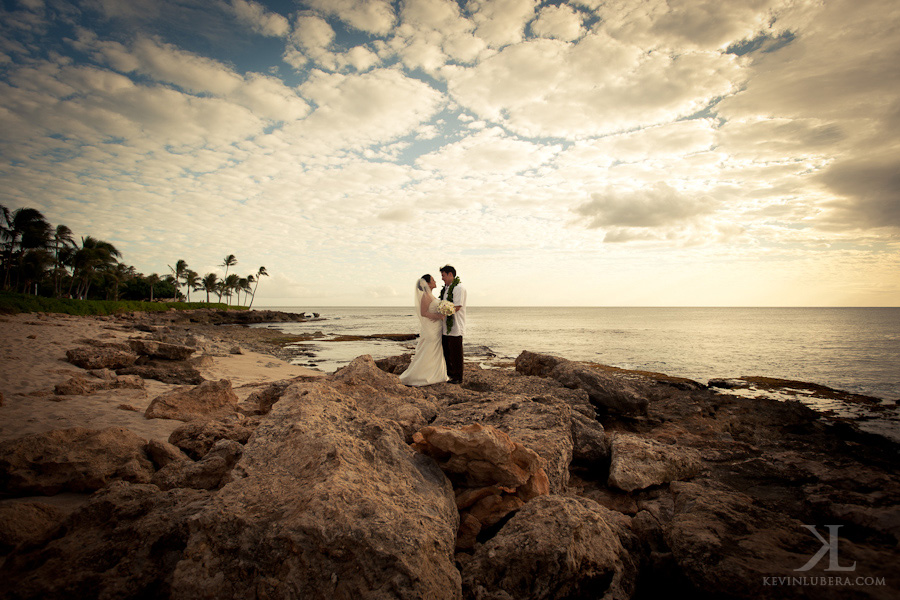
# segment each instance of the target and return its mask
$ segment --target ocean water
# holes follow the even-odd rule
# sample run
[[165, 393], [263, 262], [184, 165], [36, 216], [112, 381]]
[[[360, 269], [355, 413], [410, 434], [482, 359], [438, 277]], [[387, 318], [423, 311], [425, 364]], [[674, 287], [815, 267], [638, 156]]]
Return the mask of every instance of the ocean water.
[[[523, 350], [553, 354], [574, 360], [585, 360], [623, 368], [655, 371], [707, 383], [708, 379], [747, 376], [763, 376], [815, 383], [841, 390], [892, 400], [900, 399], [900, 308], [544, 308], [467, 307], [466, 355], [495, 361], [513, 359]], [[418, 322], [411, 307], [268, 307], [289, 312], [319, 313], [322, 320], [268, 325], [293, 334], [321, 332], [327, 336], [417, 333]], [[313, 358], [299, 362], [330, 372], [363, 353], [379, 358], [410, 351], [416, 343], [367, 340], [360, 342], [316, 342], [309, 345]]]

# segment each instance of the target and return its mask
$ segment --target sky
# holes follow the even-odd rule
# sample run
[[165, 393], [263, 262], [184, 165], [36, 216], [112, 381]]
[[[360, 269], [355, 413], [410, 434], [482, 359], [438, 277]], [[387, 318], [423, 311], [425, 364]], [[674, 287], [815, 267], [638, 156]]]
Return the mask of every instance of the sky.
[[196, 272], [224, 274], [223, 259], [233, 253], [239, 262], [230, 270], [246, 276], [266, 266], [254, 306], [411, 306], [416, 279], [449, 263], [455, 266], [473, 306], [900, 306], [900, 4], [894, 0], [266, 0], [2, 0], [0, 34], [0, 205], [37, 208], [52, 223], [113, 243], [139, 272], [164, 274], [181, 258]]

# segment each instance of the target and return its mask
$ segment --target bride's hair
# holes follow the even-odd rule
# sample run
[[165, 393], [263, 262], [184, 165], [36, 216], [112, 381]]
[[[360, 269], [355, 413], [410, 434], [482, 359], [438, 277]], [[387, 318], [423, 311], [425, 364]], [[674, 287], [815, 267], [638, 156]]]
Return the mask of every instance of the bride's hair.
[[429, 274], [425, 274], [419, 279], [423, 279], [428, 283], [430, 283], [432, 280], [432, 276]]
[[426, 293], [430, 291], [430, 284], [433, 278], [427, 274], [419, 278], [417, 281], [416, 289], [421, 292]]

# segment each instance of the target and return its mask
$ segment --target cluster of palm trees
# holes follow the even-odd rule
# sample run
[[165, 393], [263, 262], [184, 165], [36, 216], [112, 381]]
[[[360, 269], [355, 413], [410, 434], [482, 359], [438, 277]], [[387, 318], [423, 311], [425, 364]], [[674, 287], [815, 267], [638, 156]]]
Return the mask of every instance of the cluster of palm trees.
[[234, 255], [228, 255], [221, 266], [225, 266], [225, 275], [221, 280], [216, 273], [209, 273], [201, 278], [184, 260], [177, 261], [175, 267], [169, 266], [172, 273], [161, 277], [157, 274], [144, 275], [120, 261], [121, 253], [111, 243], [88, 236], [82, 237], [79, 244], [70, 228], [64, 225], [52, 226], [40, 211], [32, 208], [22, 208], [12, 211], [0, 204], [0, 276], [3, 290], [57, 297], [143, 300], [169, 296], [177, 300], [184, 285], [189, 302], [191, 291], [205, 291], [207, 303], [214, 292], [220, 301], [224, 296], [230, 305], [233, 295], [239, 305], [243, 293], [245, 302], [249, 296], [251, 306], [261, 277], [269, 275], [263, 266], [254, 274], [242, 278], [228, 270], [238, 262]]
[[218, 274], [211, 272], [202, 277], [195, 271], [190, 269], [185, 260], [179, 259], [174, 266], [168, 265], [178, 294], [182, 284], [186, 289], [187, 300], [190, 301], [190, 291], [205, 291], [207, 304], [210, 300], [210, 293], [216, 294], [220, 302], [223, 296], [230, 305], [232, 296], [236, 296], [236, 302], [240, 306], [242, 292], [244, 296], [244, 302], [250, 296], [249, 308], [253, 302], [260, 278], [268, 275], [265, 266], [260, 266], [256, 273], [243, 277], [234, 273], [228, 274], [229, 269], [237, 263], [236, 257], [232, 254], [225, 257], [221, 266], [225, 266], [225, 275], [220, 279]]

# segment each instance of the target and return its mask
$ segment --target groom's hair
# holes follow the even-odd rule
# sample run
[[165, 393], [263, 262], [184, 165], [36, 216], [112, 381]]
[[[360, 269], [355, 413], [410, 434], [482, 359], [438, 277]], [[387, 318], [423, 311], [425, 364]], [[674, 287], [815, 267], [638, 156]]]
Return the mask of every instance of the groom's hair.
[[448, 265], [444, 265], [446, 266], [440, 268], [440, 272], [443, 273], [451, 273], [455, 278], [456, 276], [456, 269], [452, 266]]

